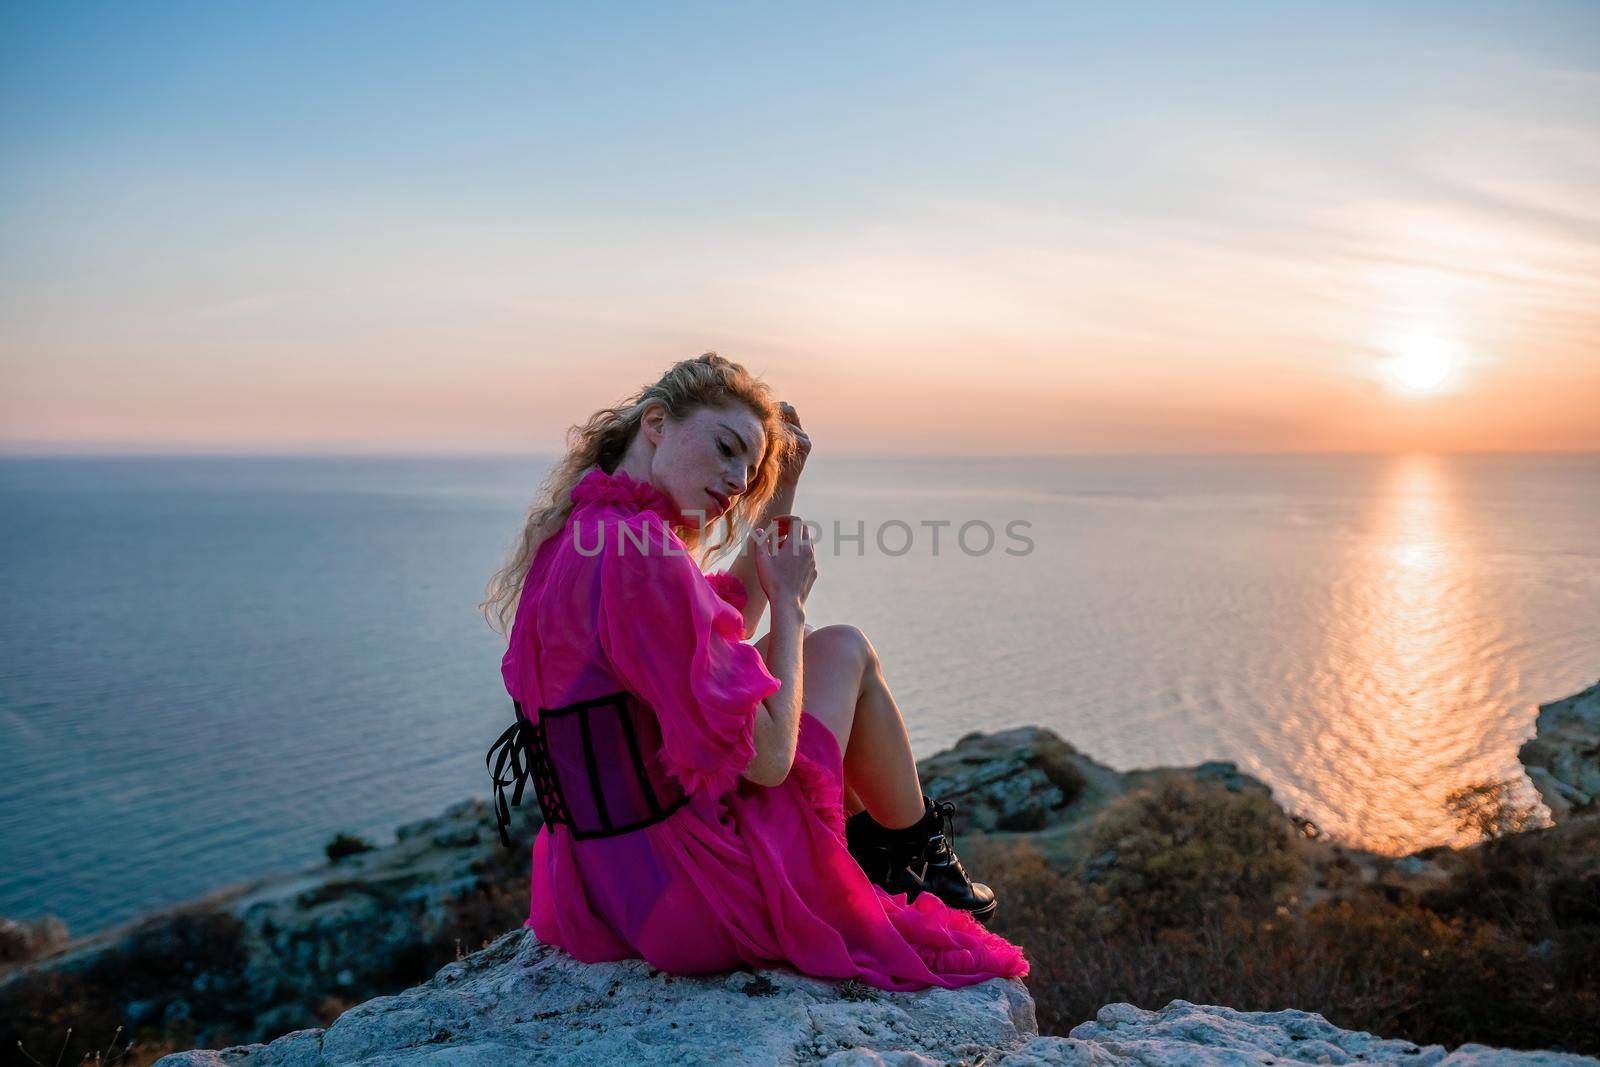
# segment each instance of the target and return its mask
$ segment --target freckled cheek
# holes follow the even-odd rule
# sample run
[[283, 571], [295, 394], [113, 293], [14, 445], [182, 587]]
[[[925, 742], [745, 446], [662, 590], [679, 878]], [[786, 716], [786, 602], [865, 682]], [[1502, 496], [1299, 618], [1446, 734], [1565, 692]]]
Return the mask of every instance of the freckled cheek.
[[722, 471], [726, 468], [726, 460], [714, 445], [703, 457], [702, 468], [707, 479], [719, 479]]

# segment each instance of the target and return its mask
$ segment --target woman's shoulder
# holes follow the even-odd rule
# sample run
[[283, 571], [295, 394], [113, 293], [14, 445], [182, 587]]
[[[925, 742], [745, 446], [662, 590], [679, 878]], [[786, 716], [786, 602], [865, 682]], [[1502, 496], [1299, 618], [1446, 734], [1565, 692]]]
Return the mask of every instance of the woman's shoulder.
[[586, 507], [575, 509], [557, 535], [562, 543], [553, 549], [563, 558], [559, 564], [566, 573], [599, 571], [599, 582], [670, 581], [706, 580], [690, 548], [660, 515], [650, 510], [632, 512], [606, 507]]
[[591, 558], [612, 557], [645, 559], [668, 558], [693, 558], [689, 548], [668, 523], [653, 511], [628, 512], [607, 508], [586, 508], [573, 511], [563, 532], [572, 550]]
[[683, 522], [684, 516], [670, 496], [647, 480], [637, 479], [620, 470], [609, 474], [598, 468], [592, 468], [570, 490], [569, 496], [577, 510], [587, 506], [607, 507], [624, 514], [652, 512], [668, 523]]

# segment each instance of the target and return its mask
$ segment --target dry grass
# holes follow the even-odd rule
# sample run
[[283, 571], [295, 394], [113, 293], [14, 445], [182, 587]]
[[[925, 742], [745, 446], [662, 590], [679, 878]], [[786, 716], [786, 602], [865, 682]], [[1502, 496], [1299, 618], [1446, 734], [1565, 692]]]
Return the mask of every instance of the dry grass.
[[1114, 861], [1099, 853], [1084, 864], [1055, 868], [1029, 843], [976, 837], [961, 852], [1002, 899], [993, 928], [1024, 947], [1033, 968], [1028, 984], [1036, 1000], [1041, 1032], [1064, 1035], [1106, 1003], [1122, 1001], [1157, 1009], [1176, 998], [1249, 1010], [1297, 1009], [1318, 1012], [1340, 1027], [1452, 1047], [1469, 1041], [1514, 1048], [1600, 1053], [1600, 977], [1591, 966], [1600, 955], [1600, 826], [1564, 830], [1564, 841], [1539, 832], [1504, 837], [1454, 857], [1458, 873], [1450, 889], [1419, 900], [1392, 901], [1378, 889], [1349, 891], [1341, 898], [1306, 906], [1296, 891], [1305, 874], [1279, 835], [1282, 813], [1238, 795], [1194, 797], [1188, 790], [1159, 789], [1122, 799], [1093, 831], [1100, 846], [1116, 845]]
[[[118, 948], [101, 956], [94, 966], [70, 971], [53, 971], [6, 986], [0, 994], [0, 1047], [18, 1063], [38, 1062], [76, 1064], [99, 1055], [103, 1061], [140, 1065], [175, 1049], [193, 1048], [197, 1022], [242, 1030], [252, 1020], [242, 1008], [240, 922], [228, 913], [208, 908], [181, 909], [173, 917], [141, 923]], [[119, 1006], [141, 998], [163, 1006], [174, 999], [174, 989], [182, 990], [187, 1011], [183, 1016], [130, 1027]], [[133, 1045], [119, 1060], [108, 1060], [112, 1048]]]

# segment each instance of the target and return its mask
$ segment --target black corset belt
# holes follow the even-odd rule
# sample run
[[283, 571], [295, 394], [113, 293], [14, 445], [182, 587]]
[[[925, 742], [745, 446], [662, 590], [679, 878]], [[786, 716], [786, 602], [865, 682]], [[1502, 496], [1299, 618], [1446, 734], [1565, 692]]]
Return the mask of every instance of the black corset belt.
[[[553, 709], [539, 708], [537, 723], [524, 718], [521, 702], [512, 700], [517, 718], [489, 748], [485, 760], [493, 781], [495, 815], [503, 846], [509, 847], [510, 805], [519, 805], [530, 777], [547, 827], [566, 826], [575, 840], [616, 836], [662, 821], [689, 800], [678, 783], [660, 765], [660, 730], [652, 708], [626, 689]], [[515, 786], [508, 805], [505, 789]]]

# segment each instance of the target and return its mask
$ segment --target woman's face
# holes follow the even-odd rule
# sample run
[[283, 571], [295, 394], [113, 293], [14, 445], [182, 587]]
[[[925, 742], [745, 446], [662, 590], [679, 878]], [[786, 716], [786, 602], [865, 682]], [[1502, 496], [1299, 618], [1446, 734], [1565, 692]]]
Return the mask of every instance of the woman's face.
[[742, 405], [722, 407], [700, 407], [679, 423], [667, 417], [664, 407], [653, 407], [647, 410], [640, 430], [656, 445], [651, 466], [651, 481], [669, 495], [692, 524], [701, 512], [707, 524], [727, 511], [748, 488], [766, 447], [763, 425], [757, 415]]

